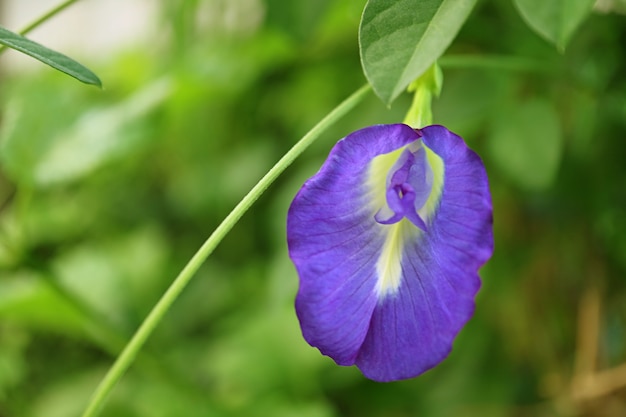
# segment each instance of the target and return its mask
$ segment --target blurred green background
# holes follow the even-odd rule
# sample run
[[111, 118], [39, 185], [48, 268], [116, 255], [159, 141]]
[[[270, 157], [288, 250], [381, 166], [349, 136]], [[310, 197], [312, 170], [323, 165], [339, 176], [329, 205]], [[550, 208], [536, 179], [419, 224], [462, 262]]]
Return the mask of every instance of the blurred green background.
[[[286, 253], [285, 222], [288, 205], [303, 181], [316, 172], [335, 141], [361, 126], [402, 121], [411, 99], [405, 94], [388, 109], [373, 95], [331, 129], [276, 182], [224, 240], [179, 299], [107, 402], [102, 416], [388, 417], [415, 416], [626, 416], [626, 20], [623, 2], [603, 2], [578, 30], [563, 54], [529, 30], [509, 0], [481, 1], [441, 62], [444, 73], [444, 89], [434, 108], [435, 120], [463, 136], [485, 160], [493, 193], [496, 252], [482, 271], [483, 283], [474, 317], [460, 335], [449, 359], [417, 379], [386, 384], [367, 381], [356, 369], [339, 367], [303, 342], [293, 307], [298, 279]], [[105, 90], [85, 86], [44, 66], [36, 73], [4, 72], [0, 83], [0, 417], [77, 417], [112, 361], [179, 270], [238, 201], [290, 146], [346, 96], [365, 83], [358, 59], [357, 31], [364, 0], [309, 1], [255, 0], [173, 0], [161, 4], [150, 41], [82, 62], [102, 77]]]

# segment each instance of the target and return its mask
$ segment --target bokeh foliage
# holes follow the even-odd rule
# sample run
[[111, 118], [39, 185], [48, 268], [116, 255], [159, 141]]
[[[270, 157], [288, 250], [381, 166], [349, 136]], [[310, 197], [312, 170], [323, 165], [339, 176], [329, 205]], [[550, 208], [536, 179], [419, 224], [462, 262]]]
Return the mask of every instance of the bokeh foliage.
[[[496, 240], [495, 256], [482, 271], [483, 281], [475, 316], [456, 341], [453, 353], [443, 364], [417, 379], [384, 385], [367, 381], [355, 369], [339, 367], [303, 342], [292, 306], [298, 280], [285, 251], [285, 215], [291, 199], [304, 180], [318, 169], [335, 140], [365, 125], [401, 121], [411, 98], [403, 94], [389, 109], [373, 95], [326, 134], [263, 197], [225, 239], [175, 305], [104, 408], [104, 416], [495, 416], [626, 416], [626, 388], [619, 384], [606, 391], [607, 381], [624, 379], [626, 351], [626, 20], [617, 1], [612, 12], [593, 14], [573, 33], [563, 54], [528, 28], [510, 0], [480, 1], [441, 62], [444, 73], [443, 91], [434, 108], [435, 121], [462, 135], [485, 160], [493, 193]], [[163, 7], [157, 40], [89, 64], [103, 79], [106, 91], [87, 88], [47, 69], [35, 75], [8, 74], [1, 80], [0, 159], [0, 416], [76, 416], [117, 353], [185, 262], [243, 195], [286, 150], [337, 103], [365, 82], [359, 63], [357, 32], [364, 1], [339, 0], [311, 9], [311, 2], [254, 1], [176, 0]]]

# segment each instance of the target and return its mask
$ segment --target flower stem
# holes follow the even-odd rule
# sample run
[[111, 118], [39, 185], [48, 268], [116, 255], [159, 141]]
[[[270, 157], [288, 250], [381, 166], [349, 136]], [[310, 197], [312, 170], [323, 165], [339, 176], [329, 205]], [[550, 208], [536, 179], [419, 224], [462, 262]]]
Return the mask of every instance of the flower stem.
[[[79, 0], [66, 0], [53, 8], [43, 15], [31, 23], [19, 32], [20, 35], [25, 35], [56, 15], [71, 5], [77, 2]], [[0, 45], [0, 53], [1, 53], [8, 48], [4, 45]]]
[[357, 105], [371, 89], [370, 85], [365, 85], [358, 90], [335, 108], [316, 125], [281, 158], [236, 206], [215, 230], [185, 266], [145, 319], [107, 373], [92, 396], [89, 403], [82, 417], [93, 417], [97, 415], [102, 405], [115, 385], [132, 363], [147, 339], [151, 334], [202, 264], [231, 229], [251, 206], [288, 166], [311, 144], [325, 131], [338, 120]]

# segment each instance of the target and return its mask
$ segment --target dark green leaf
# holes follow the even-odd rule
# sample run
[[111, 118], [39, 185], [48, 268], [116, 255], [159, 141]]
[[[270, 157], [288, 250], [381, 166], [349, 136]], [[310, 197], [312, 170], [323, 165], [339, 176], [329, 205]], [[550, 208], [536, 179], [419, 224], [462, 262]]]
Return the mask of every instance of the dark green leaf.
[[363, 69], [367, 78], [376, 93], [385, 103], [390, 104], [410, 83], [424, 72], [438, 59], [453, 40], [475, 4], [477, 0], [370, 0], [365, 7], [359, 31], [360, 52]]
[[514, 2], [522, 17], [533, 30], [546, 39], [557, 46], [560, 50], [564, 50], [565, 46], [576, 29], [589, 13], [594, 3], [594, 0], [515, 0]]
[[47, 48], [20, 35], [10, 31], [0, 26], [0, 44], [19, 51], [28, 55], [66, 74], [71, 76], [84, 83], [98, 86], [102, 86], [100, 79], [91, 71], [79, 63], [68, 57], [60, 53]]

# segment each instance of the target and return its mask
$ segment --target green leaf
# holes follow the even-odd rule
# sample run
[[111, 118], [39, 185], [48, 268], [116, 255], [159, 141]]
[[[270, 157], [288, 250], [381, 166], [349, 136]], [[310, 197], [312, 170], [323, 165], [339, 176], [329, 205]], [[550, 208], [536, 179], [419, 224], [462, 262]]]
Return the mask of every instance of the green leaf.
[[589, 14], [595, 0], [513, 0], [521, 16], [532, 29], [541, 36], [557, 46], [560, 51], [564, 50], [567, 43], [576, 29]]
[[530, 191], [539, 191], [545, 189], [551, 185], [557, 173], [562, 154], [563, 142], [563, 137], [558, 115], [551, 103], [544, 99], [533, 99], [525, 102], [504, 104], [494, 118], [491, 133], [488, 138], [487, 147], [491, 158], [503, 174], [507, 176], [520, 187]]
[[377, 95], [388, 105], [415, 79], [427, 70], [443, 53], [455, 37], [477, 0], [370, 0], [365, 7], [359, 31], [359, 39], [361, 60], [364, 72]]
[[10, 31], [0, 26], [0, 44], [19, 51], [28, 55], [66, 74], [71, 76], [84, 83], [103, 87], [100, 79], [91, 71], [79, 63], [68, 57], [60, 53], [47, 48], [20, 35]]

